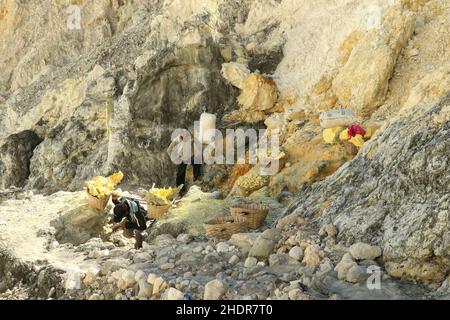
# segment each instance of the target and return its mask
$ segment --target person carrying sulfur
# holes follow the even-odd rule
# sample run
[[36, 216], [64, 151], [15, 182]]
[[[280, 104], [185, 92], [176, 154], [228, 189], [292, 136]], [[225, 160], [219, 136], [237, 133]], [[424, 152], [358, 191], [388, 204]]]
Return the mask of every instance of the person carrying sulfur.
[[186, 130], [174, 139], [169, 146], [167, 152], [172, 161], [177, 165], [176, 182], [176, 187], [183, 186], [179, 194], [183, 195], [186, 191], [186, 182], [185, 184], [186, 177], [186, 173], [187, 165], [190, 164], [193, 166], [193, 173], [194, 183], [199, 182], [201, 177], [201, 165], [200, 161], [196, 161], [196, 155], [201, 155], [201, 143], [191, 135], [192, 129], [189, 132]]
[[113, 210], [114, 214], [113, 221], [115, 224], [113, 227], [113, 232], [121, 228], [125, 237], [130, 238], [134, 237], [136, 241], [135, 244], [135, 249], [142, 248], [143, 238], [143, 233], [147, 227], [147, 211], [141, 206], [137, 200], [120, 197], [117, 194], [113, 193], [111, 198], [115, 206]]

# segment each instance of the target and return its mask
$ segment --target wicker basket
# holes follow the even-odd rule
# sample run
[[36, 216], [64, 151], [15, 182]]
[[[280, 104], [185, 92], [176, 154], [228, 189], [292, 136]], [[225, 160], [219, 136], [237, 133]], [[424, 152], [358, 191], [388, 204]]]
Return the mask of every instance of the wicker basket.
[[225, 240], [230, 239], [233, 234], [242, 232], [247, 230], [248, 226], [248, 220], [244, 217], [240, 217], [226, 216], [211, 220], [205, 223], [204, 227], [208, 234], [210, 236]]
[[110, 196], [106, 196], [99, 198], [93, 196], [86, 191], [88, 204], [92, 207], [100, 210], [104, 210], [109, 200]]
[[258, 204], [250, 204], [248, 205], [243, 205], [232, 207], [230, 209], [231, 215], [234, 217], [246, 217], [248, 221], [248, 227], [251, 229], [257, 229], [261, 227], [266, 218], [269, 211], [269, 208], [266, 206]]
[[148, 210], [147, 208], [148, 215], [147, 215], [149, 219], [153, 219], [160, 220], [171, 207], [171, 204], [165, 205], [160, 205], [160, 206], [148, 204]]

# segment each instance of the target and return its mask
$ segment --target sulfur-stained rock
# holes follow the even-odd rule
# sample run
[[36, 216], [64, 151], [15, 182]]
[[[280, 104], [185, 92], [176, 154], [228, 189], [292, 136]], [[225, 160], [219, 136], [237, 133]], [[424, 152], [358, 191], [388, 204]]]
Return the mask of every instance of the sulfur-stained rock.
[[302, 262], [306, 264], [306, 265], [315, 266], [320, 264], [321, 259], [319, 254], [319, 250], [316, 246], [312, 245], [309, 245], [304, 252], [304, 256]]
[[415, 17], [411, 12], [393, 8], [386, 13], [381, 30], [372, 30], [361, 39], [353, 50], [346, 64], [340, 71], [333, 81], [333, 90], [342, 106], [350, 108], [357, 114], [361, 116], [369, 116], [385, 101], [389, 79], [391, 78], [400, 50], [404, 47], [414, 31], [415, 27]]
[[251, 74], [244, 82], [244, 86], [240, 95], [238, 98], [238, 101], [241, 106], [243, 110], [250, 111], [265, 111], [271, 109], [275, 104], [277, 99], [278, 91], [276, 84], [272, 79], [255, 74]]

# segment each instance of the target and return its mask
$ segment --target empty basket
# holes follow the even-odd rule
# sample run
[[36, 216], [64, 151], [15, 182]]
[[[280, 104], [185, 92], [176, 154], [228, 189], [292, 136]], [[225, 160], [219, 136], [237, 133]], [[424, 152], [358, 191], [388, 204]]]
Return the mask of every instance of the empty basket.
[[248, 226], [248, 220], [244, 217], [240, 217], [226, 216], [211, 220], [205, 223], [204, 227], [208, 234], [210, 236], [225, 240], [230, 239], [233, 234], [243, 232], [247, 230]]
[[244, 205], [234, 206], [230, 208], [231, 215], [234, 217], [245, 217], [248, 222], [248, 227], [251, 229], [257, 229], [261, 227], [265, 220], [270, 209], [266, 206], [258, 204], [250, 204], [248, 205]]

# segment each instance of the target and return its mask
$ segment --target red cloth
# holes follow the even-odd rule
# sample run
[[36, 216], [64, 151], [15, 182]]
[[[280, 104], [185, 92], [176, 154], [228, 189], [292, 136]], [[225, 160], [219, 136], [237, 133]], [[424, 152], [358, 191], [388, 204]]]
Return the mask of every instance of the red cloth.
[[348, 134], [350, 139], [358, 134], [359, 134], [363, 136], [367, 133], [366, 132], [361, 126], [353, 124], [348, 127]]

